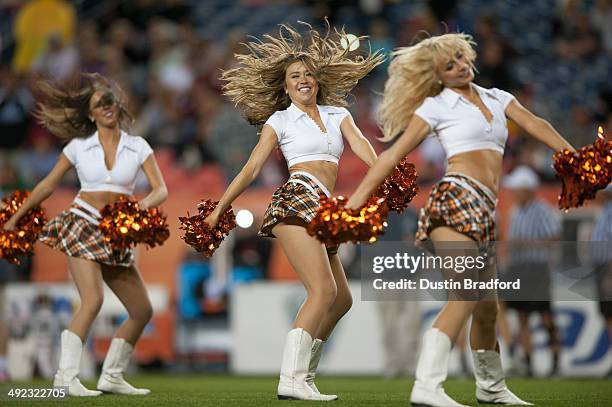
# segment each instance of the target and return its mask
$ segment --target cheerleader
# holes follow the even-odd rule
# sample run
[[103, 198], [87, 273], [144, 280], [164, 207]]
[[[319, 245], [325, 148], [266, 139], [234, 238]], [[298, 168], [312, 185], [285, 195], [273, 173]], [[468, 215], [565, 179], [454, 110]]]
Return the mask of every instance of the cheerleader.
[[215, 209], [206, 220], [209, 225], [216, 226], [220, 216], [257, 176], [270, 153], [279, 146], [290, 172], [288, 181], [275, 191], [266, 212], [259, 235], [278, 239], [283, 250], [306, 289], [307, 295], [286, 338], [277, 393], [278, 399], [335, 400], [338, 396], [321, 394], [313, 382], [325, 342], [339, 320], [352, 306], [352, 298], [336, 247], [326, 247], [306, 232], [305, 226], [314, 216], [319, 205], [319, 196], [330, 196], [335, 184], [344, 137], [357, 156], [369, 166], [375, 161], [376, 155], [371, 145], [356, 126], [347, 108], [346, 98], [353, 87], [384, 59], [379, 53], [351, 59], [348, 53], [358, 38], [338, 33], [333, 40], [329, 32], [325, 37], [311, 28], [307, 39], [290, 27], [282, 25], [278, 37], [266, 36], [266, 42], [249, 42], [249, 54], [237, 55], [238, 67], [224, 72], [222, 77], [226, 82], [224, 92], [252, 125], [263, 125], [258, 142], [242, 170], [231, 183]]
[[[396, 50], [390, 66], [380, 116], [384, 138], [390, 140], [401, 134], [396, 143], [381, 155], [347, 203], [348, 208], [358, 208], [393, 169], [398, 162], [415, 148], [429, 135], [437, 136], [449, 157], [446, 174], [433, 188], [425, 206], [421, 209], [416, 237], [420, 241], [430, 239], [434, 242], [470, 242], [480, 244], [495, 241], [495, 210], [507, 133], [507, 118], [511, 119], [533, 137], [556, 151], [572, 147], [549, 123], [528, 111], [509, 93], [499, 89], [486, 89], [474, 84], [475, 43], [466, 34], [446, 34], [429, 38], [413, 46]], [[448, 301], [424, 336], [410, 401], [415, 405], [436, 406], [461, 406], [444, 392], [443, 383], [446, 379], [450, 349], [468, 318], [472, 317], [470, 339], [475, 369], [476, 395], [479, 402], [505, 404], [531, 405], [513, 394], [506, 386], [496, 340], [495, 329], [498, 303], [496, 298], [474, 301]]]
[[[153, 190], [138, 203], [142, 209], [158, 206], [167, 198], [167, 190], [151, 148], [143, 138], [129, 135], [126, 131], [132, 119], [121, 101], [122, 92], [116, 85], [98, 74], [81, 74], [74, 83], [65, 84], [43, 81], [38, 84], [39, 98], [37, 117], [46, 128], [67, 143], [53, 169], [34, 189], [22, 206], [5, 225], [5, 229], [11, 230], [28, 210], [40, 204], [52, 194], [67, 171], [75, 167], [81, 187], [69, 210], [64, 211], [45, 225], [40, 240], [51, 247], [65, 253], [69, 270], [80, 296], [80, 305], [66, 329], [61, 334], [61, 346], [59, 368], [54, 378], [54, 386], [66, 386], [70, 396], [97, 396], [104, 392], [133, 395], [146, 395], [150, 390], [135, 388], [124, 380], [123, 375], [135, 345], [153, 312], [143, 280], [135, 263], [133, 249], [115, 250], [105, 240], [98, 226], [101, 208], [133, 193], [138, 172], [142, 168]], [[78, 379], [79, 367], [84, 344], [91, 326], [103, 303], [104, 281], [126, 307], [129, 318], [121, 325], [113, 338], [102, 368], [102, 372], [97, 385], [98, 391], [86, 389]]]

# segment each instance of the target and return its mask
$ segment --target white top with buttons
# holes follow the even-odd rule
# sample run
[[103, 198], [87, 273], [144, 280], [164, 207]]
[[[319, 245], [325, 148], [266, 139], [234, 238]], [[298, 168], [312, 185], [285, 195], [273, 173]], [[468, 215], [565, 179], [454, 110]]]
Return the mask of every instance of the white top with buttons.
[[105, 154], [97, 132], [86, 138], [74, 138], [64, 147], [63, 153], [76, 169], [82, 191], [90, 192], [99, 191], [115, 192], [129, 195], [133, 193], [137, 176], [142, 164], [154, 151], [143, 137], [132, 136], [122, 131], [117, 148], [113, 167], [109, 170], [105, 163]]
[[512, 94], [496, 88], [486, 89], [473, 84], [481, 99], [493, 116], [491, 122], [487, 121], [482, 111], [475, 105], [453, 90], [446, 88], [436, 96], [426, 98], [420, 107], [414, 112], [431, 126], [431, 134], [438, 137], [448, 157], [465, 152], [479, 150], [493, 150], [503, 154], [508, 135], [507, 122], [505, 114], [505, 109], [514, 98]]
[[320, 160], [338, 163], [344, 147], [340, 126], [342, 120], [350, 114], [346, 108], [341, 107], [317, 105], [321, 119], [326, 131], [318, 126], [314, 120], [306, 113], [293, 104], [285, 110], [275, 112], [265, 123], [273, 128], [277, 136], [280, 148], [289, 168], [294, 165], [302, 162]]

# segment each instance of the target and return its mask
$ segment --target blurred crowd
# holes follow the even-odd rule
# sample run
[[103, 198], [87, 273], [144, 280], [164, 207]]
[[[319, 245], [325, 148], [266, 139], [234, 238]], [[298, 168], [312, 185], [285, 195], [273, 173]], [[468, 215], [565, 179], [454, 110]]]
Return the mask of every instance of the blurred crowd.
[[[305, 21], [324, 30], [324, 18], [350, 33], [369, 36], [369, 47], [389, 53], [396, 47], [407, 46], [429, 34], [461, 31], [474, 35], [478, 51], [476, 83], [486, 87], [498, 87], [514, 94], [522, 104], [551, 122], [576, 148], [594, 141], [597, 125], [603, 125], [609, 135], [612, 121], [612, 0], [325, 0], [104, 0], [5, 0], [0, 3], [0, 196], [17, 188], [30, 189], [51, 170], [62, 147], [59, 141], [34, 120], [36, 83], [41, 77], [68, 81], [79, 72], [96, 72], [116, 80], [124, 91], [128, 106], [135, 119], [130, 133], [145, 137], [157, 151], [170, 159], [159, 160], [162, 172], [170, 167], [181, 168], [187, 185], [193, 173], [223, 174], [226, 182], [240, 170], [257, 141], [257, 129], [250, 126], [221, 94], [220, 72], [235, 65], [234, 53], [246, 52], [242, 42], [278, 30], [278, 24]], [[180, 288], [178, 307], [180, 317], [187, 321], [198, 320], [203, 314], [227, 318], [228, 285], [268, 277], [271, 242], [239, 229], [209, 265], [194, 253], [189, 253], [178, 270]], [[386, 147], [377, 141], [376, 113], [386, 77], [387, 62], [361, 82], [353, 92], [350, 109], [358, 126], [379, 152]], [[505, 173], [524, 165], [534, 169], [543, 183], [554, 180], [551, 150], [523, 135], [523, 131], [510, 123]], [[429, 139], [414, 153], [421, 182], [428, 184], [442, 176], [445, 163], [444, 151], [434, 138]], [[285, 161], [274, 153], [256, 183], [276, 188], [286, 175]], [[391, 318], [386, 329], [407, 332], [406, 326], [416, 321], [409, 303], [381, 305], [384, 315], [406, 315], [404, 322]], [[417, 215], [410, 209], [392, 223], [386, 237], [390, 240], [411, 239]], [[359, 276], [358, 255], [348, 244], [341, 254], [349, 278]], [[28, 280], [29, 260], [18, 271], [4, 266], [0, 272], [0, 282], [18, 279]], [[389, 375], [401, 374], [400, 369], [411, 369], [405, 358], [397, 358], [399, 351], [390, 352]], [[340, 168], [364, 167], [347, 148]], [[340, 176], [337, 188], [353, 184], [357, 181]], [[386, 347], [394, 350], [393, 333], [388, 332]], [[47, 298], [41, 298], [33, 309], [46, 309]], [[77, 187], [75, 175], [64, 180], [67, 186]], [[412, 351], [417, 348], [412, 342], [403, 347]], [[612, 318], [607, 321], [612, 333]]]
[[[98, 72], [116, 80], [124, 90], [135, 120], [131, 133], [145, 137], [156, 149], [170, 151], [173, 165], [197, 172], [205, 165], [220, 166], [228, 179], [241, 168], [257, 139], [257, 133], [221, 95], [220, 71], [235, 64], [234, 54], [245, 50], [241, 44], [250, 36], [275, 31], [281, 22], [296, 24], [299, 19], [321, 27], [325, 15], [334, 26], [345, 26], [348, 32], [370, 36], [370, 47], [390, 52], [395, 47], [408, 45], [423, 35], [459, 30], [472, 34], [478, 44], [477, 83], [486, 87], [499, 87], [515, 94], [522, 103], [551, 121], [576, 147], [593, 141], [597, 124], [612, 125], [612, 82], [609, 77], [612, 70], [612, 1], [540, 0], [531, 2], [471, 0], [467, 1], [445, 0], [415, 1], [396, 0], [326, 1], [303, 0], [281, 1], [247, 0], [152, 0], [120, 1], [6, 0], [0, 7], [1, 44], [0, 75], [0, 188], [5, 191], [32, 186], [52, 168], [62, 145], [34, 121], [36, 79], [44, 77], [67, 81], [79, 71]], [[360, 128], [378, 149], [385, 148], [375, 142], [379, 132], [374, 118], [386, 75], [386, 64], [365, 80], [355, 90], [351, 110]], [[520, 129], [511, 127], [506, 171], [521, 163], [534, 167], [545, 181], [555, 178], [550, 169], [550, 151], [522, 136]], [[439, 176], [444, 168], [444, 154], [436, 140], [429, 140], [419, 151], [422, 180], [428, 182]], [[277, 185], [282, 160], [274, 161], [258, 182]], [[344, 161], [357, 160], [349, 151]]]

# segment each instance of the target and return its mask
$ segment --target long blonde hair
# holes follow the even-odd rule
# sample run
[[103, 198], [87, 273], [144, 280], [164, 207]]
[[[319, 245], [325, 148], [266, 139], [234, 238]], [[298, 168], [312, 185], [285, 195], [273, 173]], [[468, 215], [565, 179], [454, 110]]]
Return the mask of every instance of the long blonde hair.
[[[288, 66], [294, 62], [301, 61], [306, 65], [318, 82], [319, 88], [317, 104], [347, 107], [346, 99], [359, 80], [384, 61], [384, 56], [381, 51], [369, 52], [364, 56], [350, 57], [349, 50], [342, 47], [339, 40], [347, 35], [343, 30], [334, 29], [333, 39], [329, 23], [324, 37], [306, 23], [302, 23], [308, 27], [308, 39], [290, 26], [284, 24], [280, 26], [278, 36], [264, 35], [264, 41], [254, 41], [244, 44], [250, 53], [235, 55], [238, 61], [239, 67], [223, 71], [221, 78], [225, 83], [222, 91], [235, 105], [251, 125], [261, 125], [276, 111], [285, 109], [292, 103], [285, 91], [285, 73]], [[366, 37], [358, 37], [362, 40]]]
[[77, 137], [86, 138], [97, 130], [96, 124], [89, 119], [90, 113], [90, 100], [96, 91], [102, 91], [112, 96], [117, 104], [119, 111], [118, 119], [120, 128], [127, 131], [133, 120], [131, 115], [124, 106], [125, 96], [119, 86], [113, 81], [98, 74], [82, 73], [70, 82], [61, 83], [48, 80], [38, 81], [35, 91], [37, 102], [37, 109], [34, 114], [40, 123], [56, 136], [66, 142]]
[[383, 134], [382, 141], [390, 141], [399, 135], [407, 126], [415, 111], [427, 97], [434, 96], [440, 93], [445, 86], [440, 82], [436, 71], [440, 62], [452, 59], [458, 51], [462, 52], [473, 65], [476, 57], [476, 53], [473, 47], [476, 45], [471, 36], [463, 33], [450, 33], [425, 39], [415, 45], [397, 49], [392, 54], [393, 58], [388, 69], [389, 77], [385, 83], [383, 100], [379, 112], [379, 124]]

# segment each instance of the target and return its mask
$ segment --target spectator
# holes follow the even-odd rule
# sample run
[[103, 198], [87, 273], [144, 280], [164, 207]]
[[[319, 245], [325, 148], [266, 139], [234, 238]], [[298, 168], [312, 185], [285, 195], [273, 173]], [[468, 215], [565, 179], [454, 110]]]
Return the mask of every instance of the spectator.
[[13, 151], [23, 144], [29, 120], [29, 113], [33, 105], [33, 100], [31, 95], [27, 89], [22, 85], [17, 75], [6, 66], [0, 66], [0, 150], [9, 150]]
[[100, 50], [102, 46], [97, 27], [95, 22], [91, 20], [87, 20], [80, 23], [79, 29], [78, 46], [78, 50], [81, 70], [85, 72], [94, 73], [103, 73], [103, 62], [100, 55]]
[[509, 61], [505, 56], [502, 42], [495, 39], [489, 39], [480, 44], [480, 55], [478, 71], [478, 81], [479, 85], [488, 88], [512, 89], [515, 87], [509, 70]]
[[143, 31], [147, 29], [150, 24], [150, 22], [154, 17], [159, 15], [160, 9], [157, 0], [135, 0], [137, 1], [120, 2], [115, 14], [115, 11], [109, 16], [112, 17], [124, 18], [130, 22], [138, 31]]
[[191, 92], [191, 98], [195, 110], [194, 114], [197, 121], [196, 135], [191, 146], [186, 146], [186, 151], [194, 150], [198, 153], [195, 159], [195, 166], [187, 166], [195, 169], [194, 167], [215, 162], [215, 155], [210, 149], [208, 137], [209, 137], [211, 126], [220, 108], [223, 104], [221, 97], [209, 87], [205, 80], [200, 78], [195, 82]]
[[149, 77], [149, 100], [143, 107], [134, 124], [132, 133], [148, 139], [153, 145], [172, 149], [179, 158], [185, 146], [195, 139], [196, 131], [196, 124], [193, 118], [187, 94], [183, 95], [173, 92], [161, 86], [159, 80], [155, 77]]
[[509, 61], [514, 56], [515, 52], [512, 46], [506, 38], [499, 32], [499, 23], [498, 19], [495, 15], [485, 13], [478, 16], [475, 20], [475, 27], [474, 40], [482, 49], [484, 44], [490, 41], [496, 42], [501, 48], [502, 59], [505, 61]]
[[76, 72], [78, 67], [78, 55], [77, 51], [72, 44], [63, 44], [60, 33], [54, 32], [49, 34], [46, 48], [35, 60], [32, 65], [32, 71], [47, 77], [60, 81], [66, 80]]
[[73, 42], [76, 24], [76, 14], [73, 6], [68, 1], [60, 0], [32, 0], [19, 11], [15, 21], [14, 30], [17, 47], [13, 60], [13, 67], [17, 73], [28, 72], [32, 65], [45, 50], [49, 43], [49, 37], [55, 34], [58, 47], [62, 48]]
[[571, 106], [568, 116], [567, 114], [563, 124], [564, 134], [571, 143], [577, 147], [592, 143], [597, 133], [597, 126], [593, 120], [592, 113], [581, 103], [576, 103]]
[[595, 56], [601, 49], [601, 40], [599, 32], [591, 25], [591, 20], [589, 16], [581, 7], [581, 2], [577, 0], [568, 0], [563, 4], [558, 17], [555, 23], [555, 48], [559, 56], [565, 59], [572, 60], [586, 60]]
[[414, 12], [407, 17], [398, 28], [397, 41], [396, 46], [406, 46], [415, 43], [418, 39], [422, 39], [426, 34], [433, 35], [438, 34], [441, 30], [441, 26], [437, 21], [432, 13], [428, 8], [420, 7], [415, 7]]
[[610, 54], [612, 54], [612, 24], [610, 23], [612, 20], [612, 0], [596, 0], [594, 8], [591, 13], [591, 25], [598, 30], [601, 36], [603, 48]]
[[[255, 131], [237, 111], [232, 105], [225, 104], [221, 111], [214, 121], [211, 128], [209, 139], [210, 150], [213, 152], [225, 169], [227, 178], [232, 179], [237, 175], [244, 164], [247, 160], [258, 139]], [[249, 135], [252, 137], [245, 137]]]
[[179, 27], [170, 21], [158, 18], [149, 26], [149, 36], [152, 47], [152, 69], [158, 80], [160, 85], [168, 91], [180, 93], [185, 92], [192, 86], [194, 79], [194, 75], [191, 68], [188, 63], [188, 50], [179, 40]]
[[56, 163], [59, 152], [51, 135], [44, 131], [39, 131], [33, 133], [30, 139], [29, 148], [23, 152], [19, 160], [18, 169], [19, 167], [19, 173], [23, 176], [24, 182], [30, 188], [40, 181], [49, 173]]
[[443, 22], [454, 29], [456, 17], [457, 6], [458, 0], [428, 0], [428, 4], [433, 14], [435, 15], [436, 19]]
[[378, 67], [375, 72], [382, 73], [386, 72], [390, 59], [390, 55], [394, 47], [394, 41], [390, 33], [390, 27], [388, 22], [380, 17], [372, 20], [368, 28], [369, 42], [372, 49], [382, 49], [387, 58], [385, 62]]
[[126, 19], [119, 19], [112, 22], [108, 30], [108, 37], [109, 45], [116, 49], [120, 50], [129, 65], [139, 67], [149, 62], [150, 50], [147, 44], [146, 37], [142, 31], [136, 30], [130, 22]]
[[16, 170], [17, 165], [12, 162], [16, 160], [0, 155], [0, 196], [10, 193], [18, 189], [24, 189], [27, 187]]
[[[611, 83], [607, 89], [602, 89], [599, 93], [597, 101], [596, 108], [594, 113], [594, 117], [595, 121], [600, 122], [605, 122], [610, 117], [612, 117], [612, 85]], [[606, 129], [610, 129], [610, 125], [604, 125]]]

